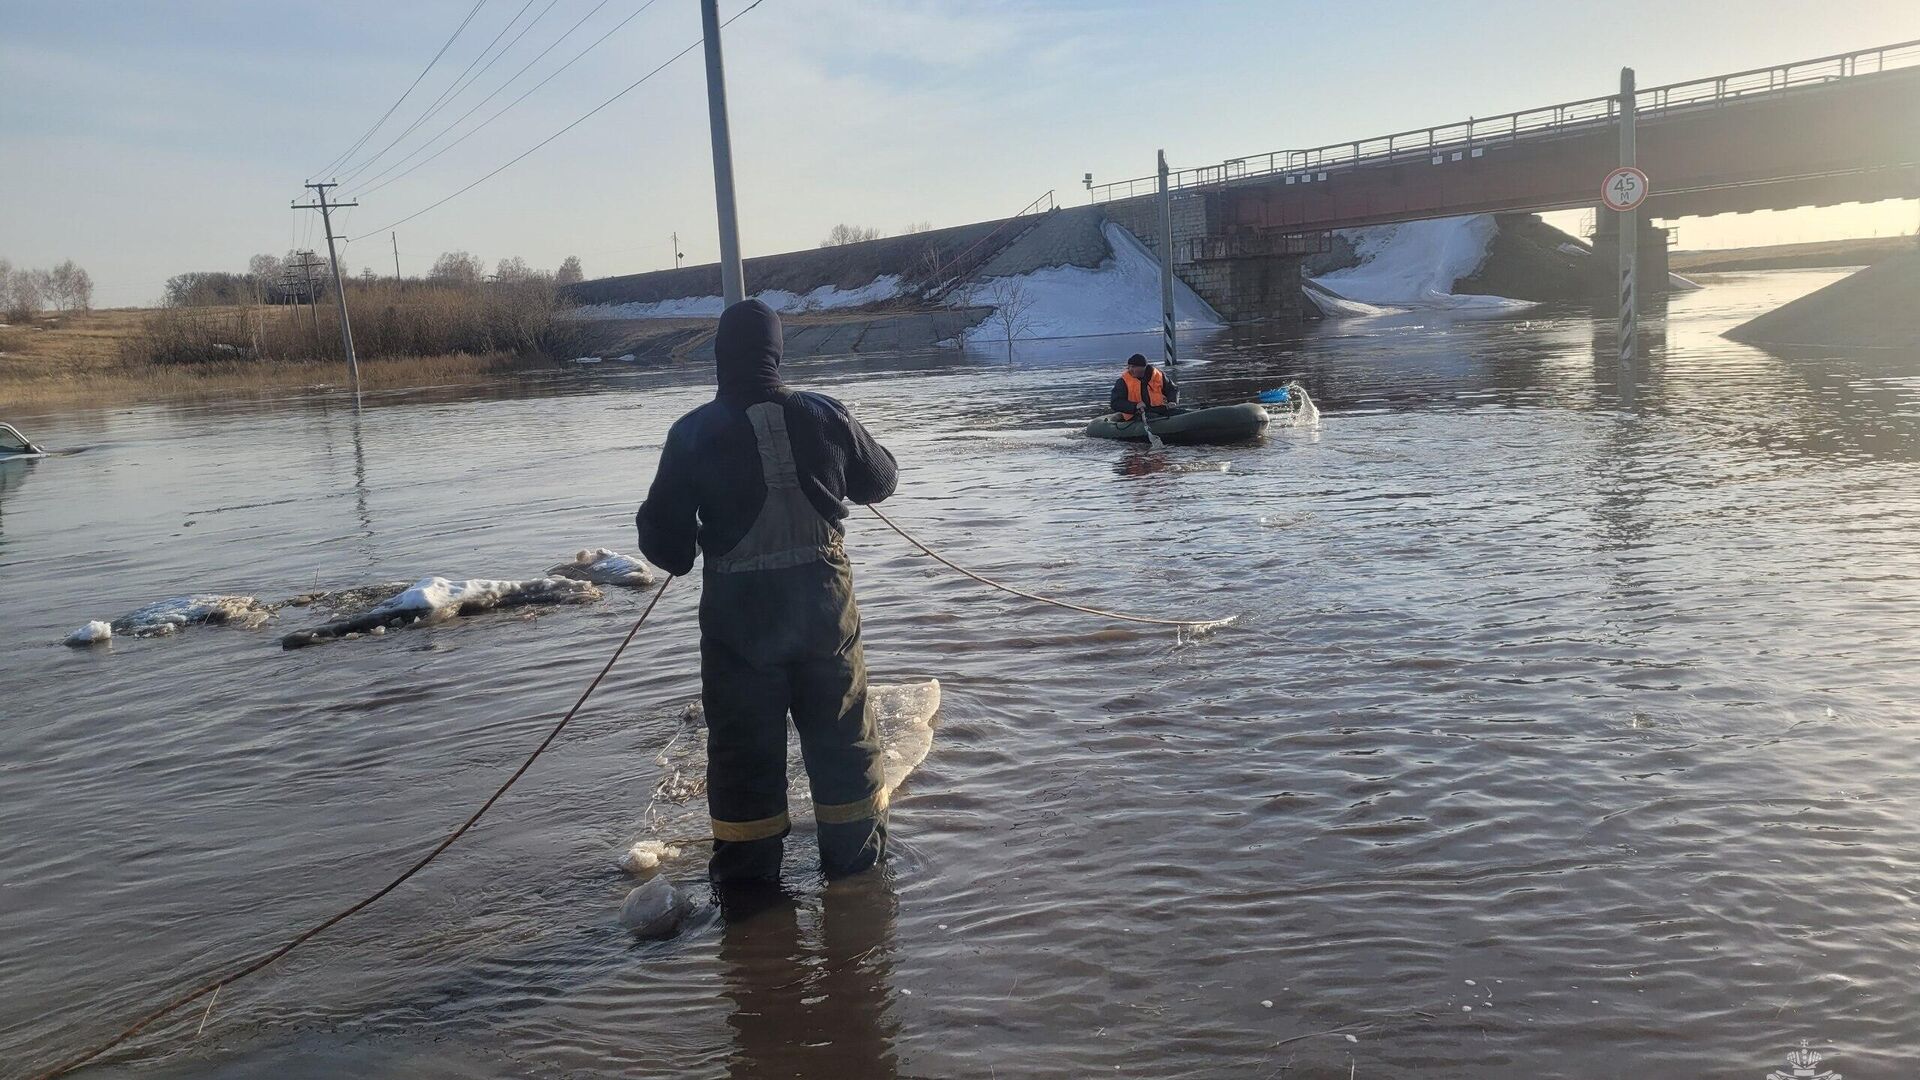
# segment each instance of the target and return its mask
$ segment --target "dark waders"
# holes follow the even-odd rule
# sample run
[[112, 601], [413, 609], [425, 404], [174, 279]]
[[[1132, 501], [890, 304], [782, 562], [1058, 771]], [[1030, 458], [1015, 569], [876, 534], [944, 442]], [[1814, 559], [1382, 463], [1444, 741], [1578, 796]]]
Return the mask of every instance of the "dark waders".
[[786, 724], [791, 711], [811, 785], [823, 868], [830, 877], [856, 873], [872, 866], [885, 854], [886, 808], [880, 747], [866, 701], [866, 677], [850, 571], [838, 527], [821, 517], [800, 488], [782, 402], [763, 402], [749, 408], [766, 488], [764, 506], [745, 537], [730, 552], [706, 558], [700, 609], [702, 691], [708, 734], [708, 800], [715, 844], [709, 872], [716, 884], [777, 879], [787, 832]]

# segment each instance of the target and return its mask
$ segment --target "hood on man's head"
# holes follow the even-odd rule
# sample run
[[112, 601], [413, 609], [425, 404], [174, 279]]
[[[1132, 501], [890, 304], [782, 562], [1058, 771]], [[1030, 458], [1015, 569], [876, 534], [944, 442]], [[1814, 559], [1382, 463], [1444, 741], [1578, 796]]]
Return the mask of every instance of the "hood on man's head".
[[716, 375], [719, 394], [724, 397], [759, 401], [781, 385], [777, 371], [784, 350], [780, 316], [758, 299], [747, 299], [729, 306], [720, 317], [715, 342]]

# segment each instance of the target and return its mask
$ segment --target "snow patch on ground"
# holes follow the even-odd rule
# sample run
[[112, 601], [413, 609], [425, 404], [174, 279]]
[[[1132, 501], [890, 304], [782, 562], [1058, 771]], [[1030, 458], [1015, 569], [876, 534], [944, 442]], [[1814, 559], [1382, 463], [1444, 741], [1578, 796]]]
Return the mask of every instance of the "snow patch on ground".
[[[987, 280], [953, 295], [948, 304], [957, 307], [991, 306], [997, 313], [1009, 304], [1025, 306], [1015, 340], [1065, 338], [1132, 333], [1159, 333], [1161, 319], [1160, 264], [1151, 251], [1126, 229], [1108, 221], [1102, 228], [1113, 255], [1095, 268], [1071, 266], [1048, 267], [1028, 274]], [[1184, 283], [1175, 279], [1175, 317], [1179, 329], [1219, 328], [1226, 324], [1214, 310]], [[994, 316], [962, 334], [962, 344], [984, 346], [1005, 342], [1008, 328]]]
[[[803, 294], [779, 289], [766, 290], [753, 295], [778, 313], [784, 314], [854, 308], [895, 298], [900, 295], [900, 276], [883, 274], [866, 285], [852, 289], [841, 289], [832, 285], [821, 286]], [[717, 318], [724, 309], [724, 299], [718, 296], [676, 298], [658, 301], [583, 306], [571, 312], [572, 317], [585, 320], [622, 319]]]
[[[1534, 306], [1532, 302], [1492, 296], [1455, 294], [1451, 291], [1455, 280], [1473, 275], [1485, 261], [1498, 226], [1493, 214], [1483, 214], [1409, 222], [1341, 231], [1341, 235], [1351, 241], [1361, 261], [1355, 266], [1309, 280], [1337, 299], [1387, 309], [1447, 309], [1516, 310]], [[1350, 312], [1329, 310], [1324, 298], [1308, 292], [1329, 316]]]

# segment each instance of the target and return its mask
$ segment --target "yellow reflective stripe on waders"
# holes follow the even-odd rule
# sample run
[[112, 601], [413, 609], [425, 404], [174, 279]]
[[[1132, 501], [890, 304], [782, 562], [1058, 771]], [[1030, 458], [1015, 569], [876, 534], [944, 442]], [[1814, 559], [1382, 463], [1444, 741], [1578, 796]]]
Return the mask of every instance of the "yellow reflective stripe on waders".
[[731, 842], [746, 842], [779, 836], [790, 829], [789, 815], [784, 811], [774, 816], [747, 822], [731, 822], [710, 818], [714, 839]]
[[888, 793], [883, 789], [868, 797], [851, 803], [835, 804], [814, 804], [816, 822], [826, 824], [849, 824], [865, 821], [876, 817], [887, 808], [889, 801]]

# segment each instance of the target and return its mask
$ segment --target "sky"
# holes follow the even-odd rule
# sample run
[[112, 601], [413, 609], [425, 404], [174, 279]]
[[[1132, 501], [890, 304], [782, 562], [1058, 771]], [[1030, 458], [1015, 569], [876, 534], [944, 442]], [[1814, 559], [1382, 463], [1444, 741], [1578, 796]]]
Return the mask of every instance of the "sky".
[[[717, 242], [701, 49], [649, 73], [701, 38], [697, 0], [337, 0], [321, 7], [220, 0], [0, 0], [0, 257], [28, 267], [74, 258], [93, 275], [98, 307], [152, 303], [172, 273], [244, 268], [250, 255], [324, 244], [315, 213], [290, 209], [308, 178], [341, 177], [343, 263], [384, 273], [422, 274], [447, 249], [550, 268], [576, 254], [590, 278], [672, 266], [674, 232], [689, 264], [716, 259]], [[896, 233], [920, 221], [945, 226], [1007, 216], [1050, 189], [1064, 205], [1085, 201], [1084, 172], [1101, 182], [1149, 174], [1160, 146], [1176, 166], [1379, 134], [1607, 93], [1626, 64], [1644, 87], [1920, 37], [1920, 5], [1908, 0], [1610, 0], [1603, 4], [1356, 0], [763, 0], [723, 34], [743, 248], [749, 256], [813, 246], [840, 221]], [[1906, 202], [1681, 220], [1681, 247], [1721, 247], [1915, 231], [1920, 204]], [[610, 30], [604, 42], [452, 148], [427, 160]], [[426, 210], [578, 120], [570, 131], [444, 204]], [[410, 160], [406, 157], [500, 86], [505, 90]], [[477, 75], [412, 132], [407, 130], [470, 70]], [[751, 0], [721, 0], [723, 18], [746, 9]], [[473, 16], [436, 63], [429, 63], [470, 12]]]

